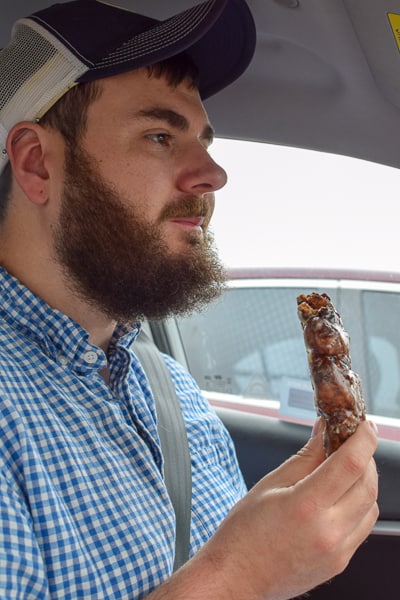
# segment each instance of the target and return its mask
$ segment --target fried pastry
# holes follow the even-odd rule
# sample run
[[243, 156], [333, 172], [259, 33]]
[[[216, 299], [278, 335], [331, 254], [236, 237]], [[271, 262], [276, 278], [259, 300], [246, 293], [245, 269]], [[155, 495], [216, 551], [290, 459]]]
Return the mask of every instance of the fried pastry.
[[361, 421], [365, 419], [365, 407], [359, 375], [352, 370], [349, 343], [349, 335], [344, 329], [341, 317], [327, 294], [319, 294], [314, 292], [309, 295], [302, 294], [297, 299], [299, 318], [303, 328], [304, 340], [308, 356], [311, 382], [314, 390], [315, 404], [317, 412], [325, 420], [324, 441], [325, 452], [328, 457], [333, 452], [349, 437], [354, 433]]

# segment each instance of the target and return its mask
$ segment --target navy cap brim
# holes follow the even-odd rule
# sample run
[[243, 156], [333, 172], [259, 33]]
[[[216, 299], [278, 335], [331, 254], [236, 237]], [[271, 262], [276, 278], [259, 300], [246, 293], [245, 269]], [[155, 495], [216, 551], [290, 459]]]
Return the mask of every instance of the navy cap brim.
[[70, 3], [59, 4], [34, 14], [31, 18], [47, 29], [87, 65], [87, 71], [79, 77], [78, 82], [86, 82], [111, 76], [153, 64], [183, 52], [191, 56], [199, 71], [199, 91], [203, 99], [215, 94], [238, 78], [248, 66], [254, 53], [256, 40], [255, 23], [245, 0], [211, 0], [200, 4], [164, 21], [159, 21], [94, 0], [78, 0]]

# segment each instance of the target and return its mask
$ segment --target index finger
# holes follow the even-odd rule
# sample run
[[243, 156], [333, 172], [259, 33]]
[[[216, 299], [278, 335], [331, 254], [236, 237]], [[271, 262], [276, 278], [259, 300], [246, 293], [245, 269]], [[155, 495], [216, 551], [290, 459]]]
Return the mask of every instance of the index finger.
[[304, 485], [312, 484], [318, 491], [319, 505], [323, 508], [328, 508], [336, 504], [339, 500], [362, 476], [368, 467], [368, 465], [376, 449], [378, 441], [375, 428], [369, 421], [364, 421], [359, 426], [354, 434], [340, 447], [332, 454], [312, 473], [307, 478], [303, 480]]

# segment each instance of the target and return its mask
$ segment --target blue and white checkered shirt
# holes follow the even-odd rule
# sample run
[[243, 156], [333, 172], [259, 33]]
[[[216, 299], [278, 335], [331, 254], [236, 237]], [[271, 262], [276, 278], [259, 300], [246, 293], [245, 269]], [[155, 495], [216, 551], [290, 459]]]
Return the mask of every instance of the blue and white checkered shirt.
[[[156, 425], [155, 405], [144, 373], [132, 347], [138, 328], [117, 328], [109, 349], [110, 385], [98, 373], [107, 364], [103, 351], [89, 342], [87, 332], [69, 318], [51, 308], [0, 268], [0, 519], [0, 599], [76, 600], [80, 598], [141, 599], [172, 574], [174, 548], [174, 515], [162, 477], [162, 460]], [[210, 537], [229, 510], [246, 491], [228, 434], [199, 391], [195, 383], [177, 363], [165, 357], [178, 393], [187, 427], [193, 470], [193, 498], [191, 532], [191, 550], [192, 554]]]

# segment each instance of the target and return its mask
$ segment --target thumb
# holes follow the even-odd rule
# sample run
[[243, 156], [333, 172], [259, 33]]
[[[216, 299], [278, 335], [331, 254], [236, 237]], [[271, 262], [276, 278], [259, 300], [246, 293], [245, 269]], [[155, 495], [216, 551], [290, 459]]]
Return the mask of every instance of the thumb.
[[287, 460], [279, 467], [266, 476], [268, 480], [268, 486], [280, 487], [290, 487], [306, 477], [316, 469], [325, 459], [325, 453], [323, 445], [323, 435], [324, 423], [322, 418], [318, 418], [313, 428], [311, 436], [307, 443], [294, 455]]

